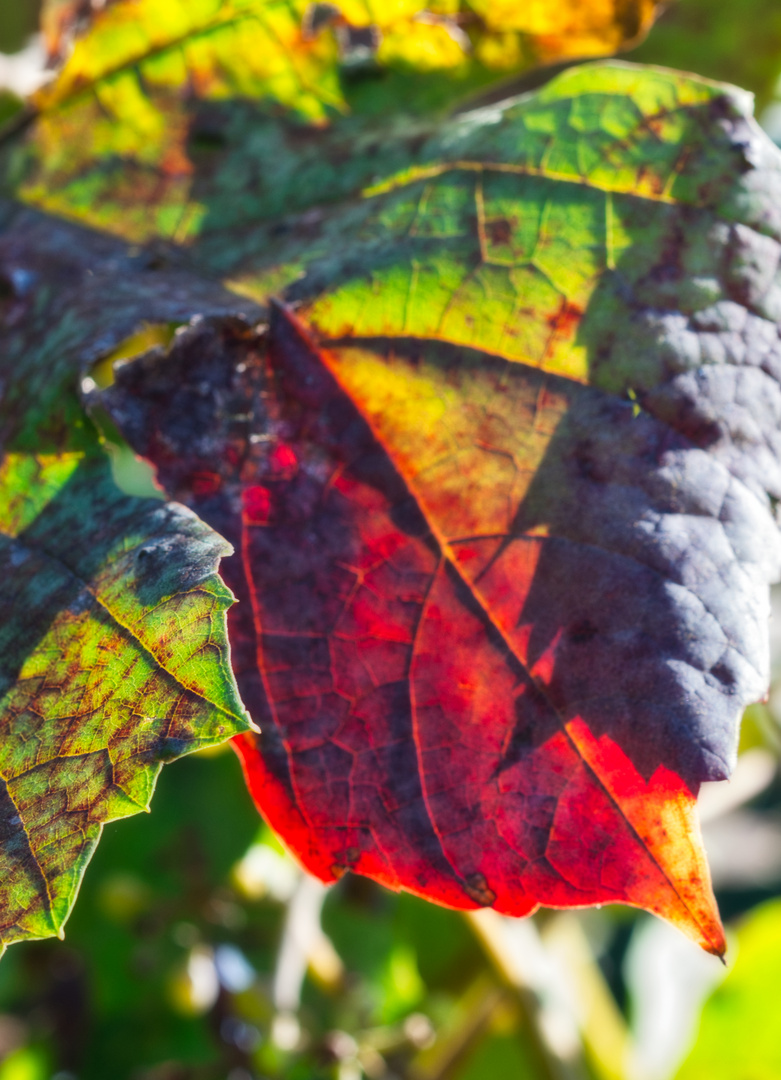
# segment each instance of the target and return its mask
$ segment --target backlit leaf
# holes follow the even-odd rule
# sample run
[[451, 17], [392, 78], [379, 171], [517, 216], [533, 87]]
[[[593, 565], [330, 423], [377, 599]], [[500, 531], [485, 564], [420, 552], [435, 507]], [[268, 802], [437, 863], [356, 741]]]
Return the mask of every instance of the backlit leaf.
[[[116, 366], [112, 386], [83, 385], [91, 408], [105, 407], [136, 451], [151, 460], [168, 495], [186, 503], [235, 546], [222, 575], [241, 602], [228, 613], [233, 663], [243, 700], [263, 732], [237, 741], [256, 802], [305, 865], [325, 881], [349, 869], [459, 908], [487, 905], [520, 916], [541, 904], [573, 906], [619, 900], [663, 914], [714, 953], [724, 949], [693, 809], [699, 783], [727, 775], [734, 761], [740, 713], [767, 689], [768, 582], [778, 576], [781, 546], [772, 506], [781, 495], [779, 281], [781, 156], [752, 121], [745, 94], [673, 73], [609, 64], [571, 70], [538, 93], [458, 117], [427, 138], [389, 137], [366, 183], [360, 166], [318, 160], [316, 131], [300, 170], [287, 173], [288, 221], [263, 217], [193, 246], [190, 258], [268, 306], [269, 321], [253, 325], [214, 310], [141, 357]], [[101, 267], [106, 295], [123, 274], [117, 253]], [[323, 170], [331, 170], [331, 208], [316, 205]], [[47, 335], [68, 323], [63, 310]]]
[[[321, 125], [354, 107], [376, 113], [378, 93], [385, 112], [419, 112], [422, 106], [441, 109], [500, 78], [561, 56], [607, 55], [634, 39], [649, 27], [655, 8], [654, 0], [611, 0], [587, 5], [561, 0], [555, 4], [505, 5], [453, 2], [426, 4], [419, 0], [382, 4], [345, 0], [338, 4], [312, 4], [307, 0], [119, 0], [94, 13], [87, 33], [79, 37], [57, 80], [37, 94], [38, 119], [21, 190], [25, 199], [49, 210], [80, 217], [139, 240], [157, 234], [182, 238], [198, 232], [203, 214], [189, 202], [200, 170], [193, 120], [201, 105], [230, 99], [255, 100], [277, 111], [288, 110], [303, 123]], [[60, 49], [63, 29], [83, 15], [82, 7], [56, 2], [47, 11], [51, 50]], [[344, 82], [339, 73], [369, 67], [376, 76]], [[123, 202], [145, 210], [145, 215], [120, 216]]]
[[129, 498], [114, 486], [107, 460], [101, 455], [69, 454], [36, 456], [10, 453], [0, 463], [0, 613], [0, 837], [0, 940], [3, 946], [20, 939], [60, 935], [104, 822], [146, 810], [162, 763], [225, 739], [248, 727], [229, 666], [224, 613], [233, 599], [215, 572], [219, 559], [232, 549], [182, 506]]
[[[188, 457], [172, 426], [173, 417], [191, 412], [197, 385], [207, 377], [224, 386], [232, 365], [224, 334], [200, 326], [181, 337], [163, 369], [158, 356], [119, 369], [117, 383], [103, 397], [139, 449], [157, 460], [168, 489], [186, 499], [241, 550], [241, 560], [225, 561], [226, 579], [242, 600], [229, 622], [234, 663], [244, 701], [263, 728], [262, 737], [239, 744], [253, 793], [270, 821], [309, 868], [327, 881], [349, 868], [458, 908], [489, 904], [514, 915], [528, 914], [540, 901], [557, 907], [624, 899], [666, 915], [715, 952], [722, 948], [694, 817], [695, 779], [684, 781], [674, 751], [692, 755], [687, 739], [664, 753], [663, 709], [645, 708], [655, 728], [647, 741], [633, 738], [626, 713], [633, 680], [620, 677], [620, 648], [638, 661], [655, 626], [679, 616], [650, 571], [636, 568], [631, 581], [614, 580], [610, 611], [600, 590], [614, 560], [564, 544], [564, 565], [578, 581], [588, 572], [596, 582], [579, 600], [563, 596], [543, 627], [536, 605], [550, 600], [552, 589], [534, 565], [543, 562], [544, 536], [521, 537], [501, 567], [497, 531], [462, 544], [438, 536], [436, 514], [410, 488], [300, 332], [284, 320], [272, 325], [270, 372], [245, 353], [229, 397], [243, 397], [248, 377], [258, 381], [250, 426], [199, 416], [200, 440], [187, 437]], [[600, 699], [574, 716], [571, 701], [588, 665], [599, 665]], [[457, 372], [474, 357], [433, 356], [433, 370], [445, 368], [458, 397]], [[483, 359], [476, 377], [488, 387], [513, 376]], [[485, 562], [494, 557], [499, 572], [477, 586], [463, 570]], [[644, 658], [642, 678], [664, 675], [668, 656]], [[620, 592], [629, 584], [652, 606], [638, 626], [636, 601]], [[552, 647], [531, 640], [534, 629], [544, 639], [562, 612], [573, 627], [557, 627]], [[533, 409], [533, 402], [504, 393], [508, 416]], [[566, 684], [567, 662], [575, 661], [568, 685], [554, 686], [556, 646]], [[515, 633], [506, 627], [520, 610], [530, 622]], [[539, 428], [543, 443], [564, 401]], [[465, 493], [479, 507], [481, 493], [467, 483]]]
[[721, 86], [619, 66], [568, 72], [534, 97], [464, 118], [423, 148], [415, 165], [366, 191], [366, 213], [349, 248], [338, 216], [332, 229], [342, 237], [288, 291], [300, 306], [272, 322], [270, 354], [283, 402], [272, 422], [256, 413], [260, 441], [239, 472], [218, 470], [212, 484], [242, 487], [242, 523], [226, 514], [238, 494], [213, 505], [187, 491], [185, 444], [160, 462], [165, 483], [240, 546], [257, 625], [261, 689], [249, 643], [237, 668], [243, 695], [265, 723], [265, 736], [242, 742], [250, 783], [265, 813], [309, 867], [327, 880], [348, 867], [459, 906], [485, 902], [518, 915], [542, 902], [558, 906], [621, 899], [663, 913], [716, 952], [722, 948], [693, 815], [699, 781], [726, 776], [733, 764], [740, 711], [767, 686], [767, 582], [778, 574], [779, 540], [768, 496], [779, 496], [776, 291], [779, 228], [765, 194], [779, 185], [779, 154], [746, 118], [744, 99]]
[[0, 936], [2, 943], [60, 933], [104, 822], [146, 809], [161, 763], [248, 729], [230, 668], [225, 613], [233, 599], [215, 571], [231, 547], [182, 506], [127, 497], [112, 481], [110, 466], [79, 403], [78, 388], [84, 371], [147, 317], [175, 326], [198, 310], [235, 311], [219, 288], [123, 251], [113, 242], [46, 221], [33, 212], [0, 207], [0, 278], [6, 287], [0, 303], [2, 400], [0, 408], [0, 558], [3, 563], [0, 590], [0, 829], [1, 833]]

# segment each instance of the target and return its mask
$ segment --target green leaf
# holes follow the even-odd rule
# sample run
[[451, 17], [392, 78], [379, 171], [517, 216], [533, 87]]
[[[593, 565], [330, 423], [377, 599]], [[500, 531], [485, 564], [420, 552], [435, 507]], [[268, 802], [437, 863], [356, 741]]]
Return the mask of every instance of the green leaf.
[[[738, 89], [676, 73], [611, 62], [569, 69], [538, 92], [459, 116], [422, 141], [399, 140], [374, 159], [374, 181], [332, 207], [321, 206], [316, 229], [306, 213], [240, 230], [216, 230], [195, 247], [196, 258], [230, 277], [230, 286], [264, 303], [275, 292], [306, 306], [307, 316], [325, 337], [390, 335], [451, 341], [531, 363], [585, 381], [612, 379], [615, 390], [623, 379], [594, 365], [595, 341], [615, 320], [636, 319], [635, 305], [626, 303], [624, 278], [644, 308], [691, 311], [726, 298], [725, 283], [717, 283], [714, 258], [725, 258], [726, 234], [713, 220], [759, 222], [765, 212], [757, 193], [740, 191], [743, 165], [738, 137], [751, 115], [751, 99]], [[326, 164], [305, 158], [287, 186], [294, 206], [298, 191], [329, 190]], [[666, 276], [653, 270], [666, 249], [675, 250], [676, 263]], [[768, 140], [759, 140], [756, 151], [771, 160], [773, 149]], [[643, 378], [633, 358], [631, 378]]]
[[775, 1080], [781, 1073], [781, 1048], [776, 1029], [778, 974], [781, 963], [781, 901], [774, 900], [759, 907], [749, 915], [738, 929], [734, 966], [704, 1006], [697, 1041], [675, 1080], [698, 1080], [706, 1076], [718, 1080], [733, 1080], [738, 1077], [754, 1080]]
[[[262, 738], [240, 741], [249, 781], [262, 812], [311, 871], [327, 882], [347, 867], [449, 904], [493, 904], [504, 913], [526, 914], [532, 906], [623, 900], [666, 915], [716, 953], [724, 948], [696, 827], [695, 794], [702, 780], [725, 778], [734, 763], [740, 713], [767, 690], [767, 585], [778, 576], [779, 538], [770, 500], [779, 498], [779, 224], [774, 196], [781, 183], [781, 154], [751, 121], [749, 96], [732, 88], [675, 73], [613, 63], [571, 70], [533, 94], [457, 117], [421, 145], [396, 143], [403, 166], [384, 173], [390, 150], [359, 197], [194, 244], [192, 259], [232, 267], [232, 283], [265, 303], [279, 289], [267, 332], [232, 346], [222, 324], [202, 322], [179, 334], [166, 354], [151, 353], [121, 367], [101, 400], [136, 451], [156, 464], [159, 482], [242, 548], [243, 558], [225, 566], [242, 606], [240, 688], [265, 727]], [[540, 777], [577, 775], [576, 750], [605, 815], [620, 807], [627, 838], [589, 831], [601, 817], [581, 791], [569, 807]], [[405, 594], [404, 614], [386, 601], [403, 586], [363, 586], [364, 569], [385, 564], [391, 539], [424, 584]], [[550, 728], [515, 698], [521, 676], [549, 693]], [[611, 894], [592, 857], [604, 841], [617, 874]], [[532, 821], [548, 845], [504, 833], [506, 822]], [[288, 180], [309, 190], [318, 162]], [[544, 791], [551, 815], [544, 827], [536, 811]], [[380, 657], [366, 678], [365, 642]], [[642, 856], [652, 869], [627, 885]], [[545, 849], [545, 875], [536, 880], [536, 853]], [[383, 796], [353, 811], [364, 790]], [[413, 560], [410, 536], [429, 535]], [[420, 517], [401, 520], [407, 496]], [[567, 840], [558, 856], [553, 839], [560, 826]], [[377, 682], [394, 690], [379, 706]], [[591, 751], [600, 738], [617, 756]], [[393, 762], [375, 750], [393, 745]]]
[[[570, 755], [537, 775], [573, 774], [586, 761], [595, 798], [625, 815], [627, 867], [651, 851], [652, 872], [629, 894], [624, 870], [610, 893], [582, 853], [598, 844], [573, 825], [554, 893], [547, 878], [522, 903], [596, 900], [627, 899], [680, 921], [717, 952], [722, 947], [693, 816], [697, 783], [729, 772], [741, 706], [765, 690], [766, 585], [776, 573], [777, 535], [768, 496], [777, 497], [775, 357], [778, 247], [773, 194], [779, 181], [778, 152], [751, 124], [749, 102], [738, 90], [677, 74], [609, 63], [571, 71], [534, 94], [455, 118], [435, 133], [374, 135], [375, 159], [359, 139], [348, 167], [346, 131], [302, 133], [279, 121], [257, 121], [257, 175], [236, 177], [236, 188], [255, 193], [254, 228], [237, 208], [234, 231], [216, 231], [191, 247], [189, 261], [207, 274], [230, 272], [232, 287], [265, 302], [282, 291], [271, 325], [202, 317], [215, 309], [214, 287], [192, 273], [164, 276], [115, 243], [33, 218], [14, 224], [1, 244], [20, 286], [9, 307], [13, 346], [8, 401], [25, 400], [22, 429], [10, 428], [17, 448], [49, 430], [58, 385], [74, 390], [90, 359], [105, 361], [118, 346], [117, 322], [138, 333], [141, 314], [166, 324], [156, 347], [132, 363], [126, 355], [105, 394], [94, 378], [80, 383], [92, 407], [102, 401], [135, 449], [157, 465], [161, 482], [244, 551], [224, 571], [244, 600], [233, 627], [242, 691], [259, 718], [274, 703], [263, 744], [246, 741], [253, 792], [293, 849], [325, 880], [362, 857], [358, 846], [343, 851], [345, 808], [309, 772], [308, 726], [283, 678], [262, 682], [269, 665], [313, 673], [309, 630], [282, 661], [266, 651], [262, 628], [277, 617], [291, 640], [341, 577], [346, 543], [308, 545], [283, 522], [313, 520], [312, 504], [294, 486], [353, 453], [328, 428], [330, 412], [311, 396], [299, 447], [297, 393], [325, 369], [386, 454], [388, 500], [400, 474], [454, 569], [461, 540], [507, 538], [508, 550], [541, 550], [520, 574], [508, 559], [484, 587], [478, 562], [458, 572], [499, 624], [501, 603], [519, 589], [528, 617], [559, 658], [545, 676], [580, 719], [543, 753]], [[501, 660], [508, 682], [499, 691], [486, 632], [480, 660], [472, 644], [454, 657], [470, 674], [447, 682], [505, 700], [507, 732], [495, 745], [513, 748], [515, 662], [534, 665], [521, 632]], [[445, 856], [458, 868], [461, 903], [487, 903], [506, 887], [505, 912], [520, 896], [497, 853], [455, 831], [464, 847]], [[419, 675], [415, 634], [404, 661], [410, 696], [398, 698], [399, 743], [411, 759], [400, 771], [383, 761], [370, 786], [395, 805], [399, 775], [435, 784], [413, 757], [408, 715]], [[699, 472], [673, 479], [665, 461], [672, 437], [683, 462], [708, 460], [723, 484], [742, 484], [728, 510], [704, 499]], [[390, 883], [421, 890], [418, 844], [432, 814], [421, 794], [407, 847], [390, 831], [381, 844], [411, 856]], [[377, 513], [358, 500], [338, 510], [361, 558], [372, 560]], [[414, 601], [452, 626], [444, 637], [480, 618], [454, 592], [445, 606]], [[324, 686], [353, 685], [349, 650], [316, 671]], [[299, 785], [263, 771], [280, 747], [307, 779]], [[329, 782], [350, 791], [350, 759], [338, 748]], [[599, 583], [575, 596], [566, 582], [595, 574], [596, 550], [605, 553]], [[730, 408], [738, 378], [751, 406], [753, 428]], [[593, 742], [605, 721], [618, 756], [597, 759]], [[641, 595], [647, 622], [603, 597]], [[443, 835], [462, 814], [459, 787], [442, 811]], [[714, 621], [692, 638], [692, 596]], [[426, 895], [453, 902], [448, 867]], [[189, 307], [200, 316], [168, 344], [167, 333]], [[472, 785], [481, 798], [496, 768], [481, 763]], [[454, 703], [449, 744], [460, 747], [460, 703]], [[312, 821], [334, 823], [333, 849]], [[315, 501], [331, 513], [328, 484]], [[733, 326], [747, 350], [734, 358]], [[21, 373], [27, 355], [36, 355], [31, 378]], [[243, 530], [252, 528], [254, 556], [248, 556]], [[748, 361], [764, 343], [763, 369]], [[424, 691], [445, 700], [446, 690], [434, 683]], [[711, 531], [706, 545], [697, 531], [705, 518]], [[715, 440], [708, 416], [724, 427]], [[336, 690], [326, 708], [343, 708]], [[280, 603], [288, 588], [301, 600]]]
[[5, 570], [0, 599], [3, 616], [0, 650], [3, 737], [0, 770], [4, 782], [2, 920], [0, 941], [60, 933], [103, 823], [147, 808], [161, 763], [220, 741], [250, 727], [231, 672], [225, 613], [233, 598], [216, 573], [218, 561], [233, 549], [182, 506], [129, 497], [118, 488], [78, 396], [88, 371], [134, 334], [149, 341], [148, 321], [163, 325], [166, 334], [197, 313], [242, 314], [242, 305], [215, 285], [171, 266], [167, 256], [129, 251], [112, 241], [46, 220], [34, 212], [1, 205], [0, 273], [7, 286], [0, 301], [3, 335], [0, 363], [3, 392], [0, 407], [0, 533]]
[[[21, 170], [20, 195], [46, 210], [81, 219], [139, 241], [159, 235], [181, 240], [198, 234], [205, 212], [198, 194], [199, 179], [211, 176], [210, 150], [223, 139], [222, 102], [255, 101], [273, 117], [287, 112], [299, 125], [299, 137], [353, 110], [373, 124], [377, 117], [443, 114], [452, 104], [514, 74], [563, 57], [606, 55], [636, 39], [652, 23], [655, 0], [613, 0], [592, 10], [573, 0], [531, 5], [404, 0], [389, 5], [350, 0], [325, 5], [296, 0], [120, 0], [94, 13], [88, 32], [78, 40], [58, 79], [35, 97], [39, 116]], [[60, 52], [63, 27], [84, 12], [84, 5], [50, 4], [50, 50]]]
[[3, 946], [20, 939], [60, 935], [104, 823], [148, 809], [160, 765], [184, 754], [218, 743], [250, 727], [230, 670], [225, 613], [234, 598], [215, 573], [219, 560], [232, 548], [182, 506], [126, 497], [113, 483], [107, 459], [95, 452], [52, 455], [7, 454], [0, 465], [0, 862], [0, 939]]

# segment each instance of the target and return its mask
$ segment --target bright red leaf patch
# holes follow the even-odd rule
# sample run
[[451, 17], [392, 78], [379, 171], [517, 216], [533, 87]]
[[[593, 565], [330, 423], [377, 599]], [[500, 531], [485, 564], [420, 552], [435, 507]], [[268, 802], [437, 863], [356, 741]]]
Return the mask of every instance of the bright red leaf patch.
[[[535, 590], [550, 590], [545, 530], [498, 531], [494, 519], [480, 532], [481, 507], [436, 486], [416, 485], [339, 384], [339, 362], [318, 347], [290, 312], [277, 307], [269, 336], [256, 339], [241, 327], [200, 323], [178, 339], [164, 365], [155, 354], [122, 368], [104, 399], [139, 451], [155, 461], [167, 490], [188, 502], [233, 542], [238, 554], [224, 564], [226, 579], [241, 600], [229, 616], [234, 664], [244, 700], [264, 733], [237, 740], [252, 793], [264, 814], [308, 868], [323, 880], [334, 880], [349, 869], [457, 908], [491, 905], [508, 914], [526, 915], [539, 905], [568, 906], [620, 901], [657, 911], [717, 954], [725, 948], [693, 812], [697, 783], [657, 760], [652, 767], [616, 724], [593, 723], [590, 703], [579, 709], [567, 673], [573, 650], [585, 650], [588, 664], [599, 663], [600, 634], [621, 634], [610, 614], [602, 629], [583, 572], [571, 552], [572, 588], [585, 592], [554, 632], [535, 611]], [[543, 456], [566, 404], [566, 382], [498, 362], [477, 367], [465, 349], [435, 354], [431, 366], [450, 381], [468, 377], [499, 390], [510, 411], [533, 405], [539, 412], [539, 456]], [[619, 604], [623, 630], [637, 619], [636, 599], [619, 579], [615, 598], [605, 594], [601, 605]], [[653, 590], [654, 575], [640, 569], [634, 586]], [[211, 398], [197, 397], [205, 382], [216, 390]]]

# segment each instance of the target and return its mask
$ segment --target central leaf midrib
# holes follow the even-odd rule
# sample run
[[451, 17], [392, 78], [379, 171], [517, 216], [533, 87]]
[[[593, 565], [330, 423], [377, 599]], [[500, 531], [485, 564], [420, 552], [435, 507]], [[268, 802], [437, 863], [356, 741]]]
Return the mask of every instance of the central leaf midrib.
[[[340, 379], [338, 369], [327, 361], [327, 340], [314, 345], [319, 358], [336, 382], [341, 392], [351, 401], [371, 430], [372, 434], [384, 451], [421, 512], [439, 547], [442, 557], [452, 569], [478, 605], [487, 622], [499, 636], [508, 652], [520, 665], [530, 680], [543, 696], [557, 721], [563, 734], [579, 759], [594, 778], [605, 795], [617, 811], [640, 845], [697, 926], [704, 932], [704, 927], [663, 867], [602, 780], [583, 756], [579, 748], [567, 731], [564, 719], [550, 698], [546, 688], [533, 676], [499, 624], [495, 621], [483, 598], [464, 575], [456, 560], [452, 556], [449, 542], [432, 520], [425, 500], [420, 496], [413, 482], [403, 470], [370, 417], [357, 404]], [[310, 338], [307, 330], [291, 311], [285, 309], [285, 318], [292, 320], [305, 337]]]
[[555, 172], [543, 166], [524, 165], [507, 162], [496, 162], [461, 159], [453, 161], [412, 167], [364, 189], [360, 193], [363, 198], [373, 198], [392, 192], [419, 182], [445, 175], [450, 172], [495, 173], [525, 176], [580, 186], [610, 194], [625, 195], [646, 201], [672, 205], [705, 205], [691, 201], [684, 202], [671, 196], [664, 190], [658, 194], [648, 191], [639, 192], [630, 188], [597, 182], [587, 177]]

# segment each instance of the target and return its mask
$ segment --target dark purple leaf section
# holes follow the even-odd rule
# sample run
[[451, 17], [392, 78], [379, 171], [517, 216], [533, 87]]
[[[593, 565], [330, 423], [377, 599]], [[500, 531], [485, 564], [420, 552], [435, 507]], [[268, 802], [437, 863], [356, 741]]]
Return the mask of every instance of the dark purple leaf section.
[[[192, 506], [234, 544], [238, 554], [224, 564], [225, 579], [239, 597], [230, 624], [234, 663], [242, 696], [263, 734], [239, 742], [253, 793], [266, 816], [308, 868], [326, 881], [352, 870], [459, 908], [487, 904], [520, 916], [542, 903], [564, 906], [619, 900], [648, 907], [672, 918], [716, 952], [723, 946], [691, 815], [695, 785], [639, 749], [642, 742], [585, 722], [566, 705], [567, 683], [555, 678], [543, 648], [534, 661], [502, 626], [502, 601], [458, 569], [427, 512], [302, 328], [278, 308], [269, 336], [237, 321], [198, 324], [181, 334], [166, 357], [160, 350], [121, 368], [102, 400], [137, 450], [154, 461], [167, 492]], [[542, 539], [528, 542], [525, 569], [513, 587], [520, 598], [551, 591], [544, 577], [535, 577]], [[594, 636], [574, 597], [567, 618], [581, 627], [570, 639], [583, 651]], [[469, 367], [469, 357], [456, 350], [450, 364]], [[668, 865], [674, 838], [678, 878]]]

